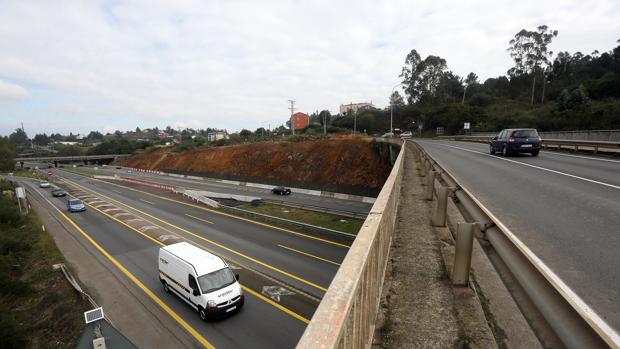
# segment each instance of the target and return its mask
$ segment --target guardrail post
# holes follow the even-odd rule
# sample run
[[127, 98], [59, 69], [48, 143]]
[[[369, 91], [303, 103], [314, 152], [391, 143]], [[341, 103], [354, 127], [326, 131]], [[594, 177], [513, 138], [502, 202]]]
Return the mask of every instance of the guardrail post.
[[426, 189], [425, 194], [425, 199], [432, 202], [433, 198], [434, 188], [434, 183], [435, 177], [437, 173], [436, 171], [430, 171], [428, 176], [427, 177]]
[[420, 175], [421, 177], [425, 177], [426, 175], [426, 165], [427, 159], [424, 157], [423, 161], [421, 162], [420, 171]]
[[448, 198], [449, 188], [447, 187], [439, 187], [437, 193], [437, 205], [432, 217], [431, 222], [432, 226], [441, 227], [445, 227], [446, 225], [447, 202]]
[[454, 263], [452, 275], [452, 284], [458, 286], [467, 286], [468, 282], [471, 262], [474, 232], [475, 223], [458, 223], [457, 228]]

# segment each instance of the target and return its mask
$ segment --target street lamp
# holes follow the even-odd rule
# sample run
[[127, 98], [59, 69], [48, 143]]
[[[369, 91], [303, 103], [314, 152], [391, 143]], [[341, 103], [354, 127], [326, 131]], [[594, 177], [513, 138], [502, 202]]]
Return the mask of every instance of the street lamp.
[[[391, 100], [390, 101], [390, 134], [393, 135], [393, 104]], [[395, 89], [400, 86], [404, 84], [403, 83], [399, 83], [392, 88], [392, 91], [390, 95], [390, 100], [391, 98]]]

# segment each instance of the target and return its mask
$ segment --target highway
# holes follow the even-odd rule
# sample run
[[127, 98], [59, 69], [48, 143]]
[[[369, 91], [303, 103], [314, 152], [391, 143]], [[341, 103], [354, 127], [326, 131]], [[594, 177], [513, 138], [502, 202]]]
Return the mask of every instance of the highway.
[[616, 331], [620, 330], [620, 240], [620, 161], [608, 159], [544, 151], [537, 157], [522, 155], [504, 158], [489, 154], [489, 145], [465, 142], [421, 140], [417, 142], [443, 167], [447, 170], [539, 257], [574, 291]]
[[[88, 236], [157, 297], [182, 319], [198, 336], [188, 329], [188, 333], [205, 347], [240, 348], [248, 347], [265, 348], [290, 348], [296, 344], [348, 250], [348, 246], [281, 228], [261, 224], [227, 215], [184, 201], [180, 196], [138, 187], [132, 188], [73, 174], [57, 169], [54, 176], [57, 183], [88, 203], [87, 211], [68, 215]], [[237, 269], [246, 293], [246, 305], [240, 313], [223, 320], [203, 323], [192, 309], [176, 297], [164, 292], [158, 279], [157, 264], [157, 252], [162, 243], [151, 237], [158, 232], [176, 236], [222, 256]], [[60, 211], [66, 212], [66, 198], [52, 198], [48, 189], [41, 189], [29, 183], [29, 190], [39, 192]], [[290, 294], [270, 298], [264, 287], [280, 287]], [[149, 229], [137, 229], [131, 221], [142, 221]]]
[[[134, 171], [130, 173], [125, 169], [117, 169], [112, 165], [104, 167], [98, 166], [96, 171], [100, 172], [103, 175], [115, 175], [146, 180], [163, 184], [171, 185], [189, 189], [202, 190], [228, 194], [244, 195], [260, 197], [264, 199], [280, 201], [294, 205], [309, 205], [330, 210], [338, 210], [354, 213], [362, 218], [370, 211], [373, 204], [348, 200], [297, 193], [293, 192], [291, 196], [281, 196], [272, 194], [269, 189], [241, 186], [219, 182], [215, 180], [202, 180], [171, 177], [163, 175]], [[96, 166], [90, 166], [86, 167], [79, 167], [91, 170]], [[48, 164], [39, 164], [43, 166]]]

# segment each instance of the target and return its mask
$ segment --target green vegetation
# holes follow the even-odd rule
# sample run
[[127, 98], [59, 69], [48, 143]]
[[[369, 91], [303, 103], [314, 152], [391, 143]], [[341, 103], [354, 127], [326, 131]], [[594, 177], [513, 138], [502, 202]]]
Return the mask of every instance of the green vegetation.
[[363, 224], [364, 220], [310, 210], [293, 207], [274, 204], [262, 204], [258, 206], [254, 206], [250, 204], [239, 206], [239, 208], [276, 217], [283, 218], [317, 226], [340, 231], [352, 234], [357, 234]]
[[0, 171], [10, 171], [14, 168], [15, 164], [14, 158], [17, 156], [17, 150], [14, 143], [5, 137], [0, 137]]
[[[29, 216], [21, 216], [15, 198], [9, 194], [0, 197], [0, 274], [0, 348], [64, 348], [75, 347], [83, 326], [82, 312], [88, 309], [87, 304], [68, 283], [60, 272], [52, 269], [53, 264], [64, 262], [50, 235], [42, 231], [40, 222], [32, 210]], [[9, 193], [14, 190], [13, 184], [7, 181], [0, 180], [0, 191]]]
[[28, 170], [16, 170], [8, 172], [10, 171], [3, 172], [0, 174], [7, 175], [9, 174], [7, 173], [13, 173], [14, 176], [24, 177], [38, 179], [47, 179], [47, 176], [40, 173], [36, 171]]

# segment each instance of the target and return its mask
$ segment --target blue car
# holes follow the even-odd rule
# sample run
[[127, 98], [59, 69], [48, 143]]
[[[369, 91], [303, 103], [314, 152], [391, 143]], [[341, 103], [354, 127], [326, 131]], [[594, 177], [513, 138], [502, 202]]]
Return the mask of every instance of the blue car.
[[86, 208], [82, 201], [78, 199], [70, 199], [67, 204], [68, 210], [70, 212], [75, 212], [84, 211], [87, 209]]
[[500, 153], [504, 156], [507, 156], [519, 153], [529, 153], [533, 156], [537, 156], [540, 151], [542, 140], [536, 129], [504, 129], [496, 136], [491, 139], [490, 144], [490, 154]]

